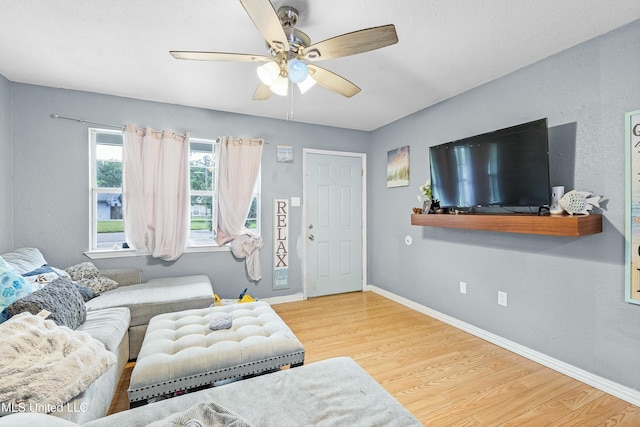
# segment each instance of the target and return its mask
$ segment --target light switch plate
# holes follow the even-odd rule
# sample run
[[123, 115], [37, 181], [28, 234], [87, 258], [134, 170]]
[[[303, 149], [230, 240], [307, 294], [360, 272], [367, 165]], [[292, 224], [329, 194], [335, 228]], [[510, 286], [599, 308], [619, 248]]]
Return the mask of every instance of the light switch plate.
[[297, 207], [301, 206], [301, 198], [299, 197], [291, 197], [291, 206], [293, 207]]
[[502, 306], [507, 306], [507, 293], [502, 291], [498, 291], [498, 304]]

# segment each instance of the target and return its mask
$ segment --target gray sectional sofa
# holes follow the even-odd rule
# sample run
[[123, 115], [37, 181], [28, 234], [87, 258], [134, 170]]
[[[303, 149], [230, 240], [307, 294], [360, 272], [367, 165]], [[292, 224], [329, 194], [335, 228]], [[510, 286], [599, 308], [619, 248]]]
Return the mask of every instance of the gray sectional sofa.
[[[116, 362], [85, 390], [70, 401], [54, 416], [82, 424], [106, 416], [117, 388], [119, 380], [128, 361], [136, 358], [149, 320], [157, 314], [182, 310], [209, 307], [213, 302], [213, 290], [209, 277], [202, 275], [156, 279], [141, 283], [141, 271], [133, 269], [100, 270], [101, 274], [118, 282], [118, 287], [104, 292], [85, 303], [86, 319], [76, 330], [85, 332], [104, 344], [105, 348], [115, 354], [117, 358]], [[23, 248], [1, 256], [19, 274], [26, 275], [31, 271], [36, 271], [48, 263], [37, 248]]]

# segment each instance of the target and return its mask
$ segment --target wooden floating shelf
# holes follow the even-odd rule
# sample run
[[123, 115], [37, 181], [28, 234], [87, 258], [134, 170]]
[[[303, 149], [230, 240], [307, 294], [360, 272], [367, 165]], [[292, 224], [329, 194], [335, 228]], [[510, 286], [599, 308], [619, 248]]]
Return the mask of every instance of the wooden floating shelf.
[[411, 225], [437, 227], [480, 230], [502, 232], [576, 237], [594, 234], [602, 232], [602, 214], [593, 214], [586, 216], [553, 215], [517, 214], [411, 214]]

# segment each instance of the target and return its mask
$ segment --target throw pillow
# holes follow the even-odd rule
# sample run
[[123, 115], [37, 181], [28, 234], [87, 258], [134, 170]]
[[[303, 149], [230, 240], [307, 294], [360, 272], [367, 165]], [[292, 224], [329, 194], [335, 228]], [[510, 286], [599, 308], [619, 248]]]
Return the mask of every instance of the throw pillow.
[[71, 279], [78, 282], [82, 286], [92, 289], [98, 295], [104, 292], [118, 287], [118, 283], [115, 281], [100, 274], [98, 270], [92, 262], [84, 262], [65, 269], [67, 270], [65, 271], [70, 275]]
[[32, 290], [31, 284], [21, 276], [0, 256], [0, 323], [4, 322], [8, 318], [7, 309], [8, 306], [17, 300], [30, 294]]
[[23, 277], [32, 284], [33, 291], [39, 290], [54, 280], [61, 277], [69, 277], [69, 275], [64, 271], [50, 266], [46, 264], [31, 271], [22, 274]]
[[10, 317], [23, 312], [28, 312], [35, 315], [41, 311], [46, 310], [50, 312], [48, 319], [53, 320], [57, 325], [66, 326], [75, 330], [86, 321], [86, 310], [83, 298], [69, 279], [64, 278], [60, 278], [55, 280], [49, 285], [22, 298], [12, 303], [7, 309], [7, 314]]
[[98, 295], [93, 289], [83, 286], [80, 284], [76, 282], [72, 282], [74, 285], [76, 289], [80, 294], [85, 302], [89, 301], [94, 298], [98, 296]]
[[66, 269], [67, 274], [68, 273], [72, 280], [90, 279], [95, 278], [99, 276], [99, 272], [96, 266], [91, 262], [83, 262], [70, 267]]
[[47, 262], [38, 248], [20, 248], [12, 252], [1, 255], [7, 262], [19, 275], [33, 270], [48, 263]]

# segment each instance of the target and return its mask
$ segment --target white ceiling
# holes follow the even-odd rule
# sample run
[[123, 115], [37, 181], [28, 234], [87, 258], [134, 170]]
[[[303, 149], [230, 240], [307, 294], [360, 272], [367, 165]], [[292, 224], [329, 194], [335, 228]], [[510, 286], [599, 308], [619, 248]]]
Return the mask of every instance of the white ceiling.
[[[361, 87], [363, 91], [349, 100], [317, 86], [304, 95], [295, 94], [293, 99], [275, 96], [266, 101], [251, 101], [258, 82], [255, 63], [180, 61], [169, 56], [168, 50], [196, 50], [266, 54], [265, 42], [238, 0], [1, 0], [0, 5], [0, 73], [11, 81], [101, 93], [281, 119], [285, 119], [293, 101], [293, 120], [352, 129], [372, 130], [405, 116], [640, 18], [640, 0], [373, 0], [273, 0], [275, 9], [284, 4], [297, 7], [301, 15], [297, 27], [309, 35], [312, 43], [360, 29], [392, 23], [396, 26], [399, 43], [379, 50], [343, 58], [323, 61], [319, 65], [341, 75]], [[83, 117], [100, 121], [101, 117]]]

